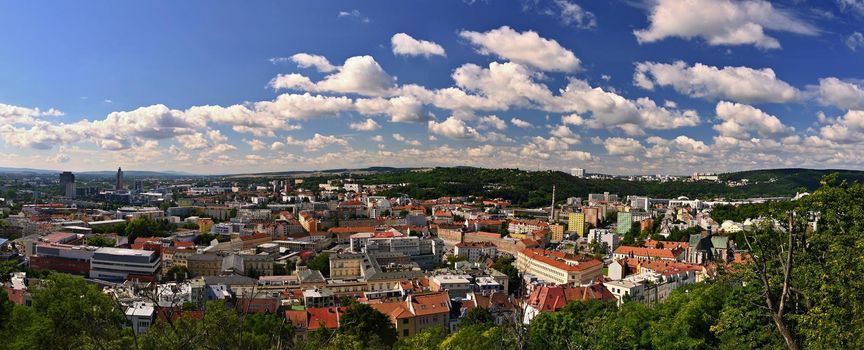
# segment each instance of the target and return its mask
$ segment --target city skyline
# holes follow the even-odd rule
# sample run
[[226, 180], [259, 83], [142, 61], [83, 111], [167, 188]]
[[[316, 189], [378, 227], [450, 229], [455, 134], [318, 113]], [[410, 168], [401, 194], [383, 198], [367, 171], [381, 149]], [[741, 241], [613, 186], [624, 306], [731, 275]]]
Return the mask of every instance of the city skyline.
[[861, 26], [864, 7], [858, 2], [767, 2], [697, 1], [597, 2], [558, 0], [513, 2], [480, 1], [391, 4], [341, 2], [276, 4], [176, 3], [57, 3], [48, 7], [25, 3], [1, 4], [0, 37], [7, 44], [0, 57], [0, 99], [0, 166], [81, 171], [108, 170], [120, 165], [127, 169], [216, 174], [391, 166], [395, 167], [466, 166], [564, 170], [584, 167], [588, 173], [629, 174], [685, 174], [785, 167], [864, 169], [864, 160], [857, 151], [864, 140], [864, 37]]

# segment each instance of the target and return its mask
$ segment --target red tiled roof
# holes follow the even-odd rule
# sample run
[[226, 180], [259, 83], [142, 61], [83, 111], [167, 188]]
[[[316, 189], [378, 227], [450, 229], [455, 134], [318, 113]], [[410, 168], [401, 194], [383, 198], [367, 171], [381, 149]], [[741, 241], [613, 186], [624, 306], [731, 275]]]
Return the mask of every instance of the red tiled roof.
[[622, 254], [630, 256], [639, 257], [649, 257], [664, 258], [673, 259], [681, 252], [678, 250], [672, 250], [652, 248], [639, 247], [625, 246], [620, 246], [613, 252], [616, 254]]
[[310, 308], [306, 310], [308, 314], [308, 320], [307, 329], [312, 330], [318, 329], [322, 326], [328, 329], [335, 329], [339, 327], [339, 317], [344, 314], [346, 307], [328, 307], [326, 308]]
[[527, 304], [543, 312], [552, 312], [560, 310], [568, 303], [572, 301], [602, 300], [607, 301], [615, 300], [615, 297], [601, 284], [597, 283], [587, 287], [542, 286], [536, 288], [531, 294], [527, 300]]
[[703, 266], [688, 263], [660, 260], [634, 259], [623, 259], [618, 261], [619, 263], [627, 266], [630, 271], [636, 271], [638, 266], [639, 267], [652, 270], [657, 273], [664, 275], [670, 275], [679, 273], [685, 271], [693, 271], [697, 272], [705, 270]]
[[134, 242], [136, 244], [141, 244], [151, 242], [160, 242], [162, 238], [158, 237], [137, 237]]

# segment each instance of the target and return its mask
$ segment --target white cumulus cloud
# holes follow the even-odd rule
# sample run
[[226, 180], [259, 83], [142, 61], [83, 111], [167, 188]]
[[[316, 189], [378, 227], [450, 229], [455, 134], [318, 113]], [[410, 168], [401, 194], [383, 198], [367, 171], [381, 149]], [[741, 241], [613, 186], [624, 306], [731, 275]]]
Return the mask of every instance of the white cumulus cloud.
[[485, 32], [464, 31], [460, 32], [460, 36], [476, 46], [479, 53], [486, 55], [495, 55], [501, 58], [536, 68], [543, 71], [564, 72], [573, 72], [579, 70], [581, 62], [571, 51], [563, 47], [556, 40], [544, 38], [534, 31], [518, 32], [507, 26]]
[[678, 92], [693, 97], [711, 100], [722, 99], [744, 102], [773, 102], [777, 103], [793, 101], [799, 98], [799, 91], [784, 81], [779, 79], [771, 68], [757, 69], [746, 67], [726, 67], [720, 68], [699, 63], [689, 66], [684, 61], [677, 61], [671, 64], [648, 62], [637, 63], [634, 78], [634, 84], [643, 88], [651, 90], [658, 86], [670, 86]]
[[446, 56], [444, 48], [438, 44], [431, 41], [421, 40], [416, 39], [405, 33], [397, 33], [391, 37], [392, 54], [399, 56], [423, 56], [427, 57], [436, 56]]
[[685, 39], [702, 38], [710, 45], [753, 45], [762, 49], [777, 49], [781, 47], [780, 42], [765, 31], [784, 32], [813, 36], [820, 34], [818, 29], [800, 19], [789, 11], [776, 8], [769, 2], [760, 0], [739, 1], [727, 0], [655, 0], [650, 3], [649, 28], [633, 31], [639, 43], [651, 43], [671, 37], [676, 37]]

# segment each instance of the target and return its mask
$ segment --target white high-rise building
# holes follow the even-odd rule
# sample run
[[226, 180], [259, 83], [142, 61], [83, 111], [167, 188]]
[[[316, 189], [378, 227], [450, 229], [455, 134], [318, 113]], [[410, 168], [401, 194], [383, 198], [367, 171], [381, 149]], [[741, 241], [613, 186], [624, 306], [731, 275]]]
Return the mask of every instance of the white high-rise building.
[[585, 169], [581, 168], [572, 168], [571, 171], [571, 175], [575, 177], [583, 178], [585, 175]]

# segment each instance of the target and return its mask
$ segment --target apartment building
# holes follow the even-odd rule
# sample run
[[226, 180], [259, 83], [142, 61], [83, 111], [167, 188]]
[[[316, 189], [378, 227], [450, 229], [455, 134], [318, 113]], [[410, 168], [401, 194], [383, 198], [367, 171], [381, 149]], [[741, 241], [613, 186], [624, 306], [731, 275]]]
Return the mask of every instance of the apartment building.
[[590, 283], [595, 278], [602, 275], [602, 261], [585, 256], [568, 254], [562, 252], [539, 249], [523, 249], [517, 256], [516, 266], [519, 271], [536, 276], [542, 280], [560, 285], [577, 285]]

